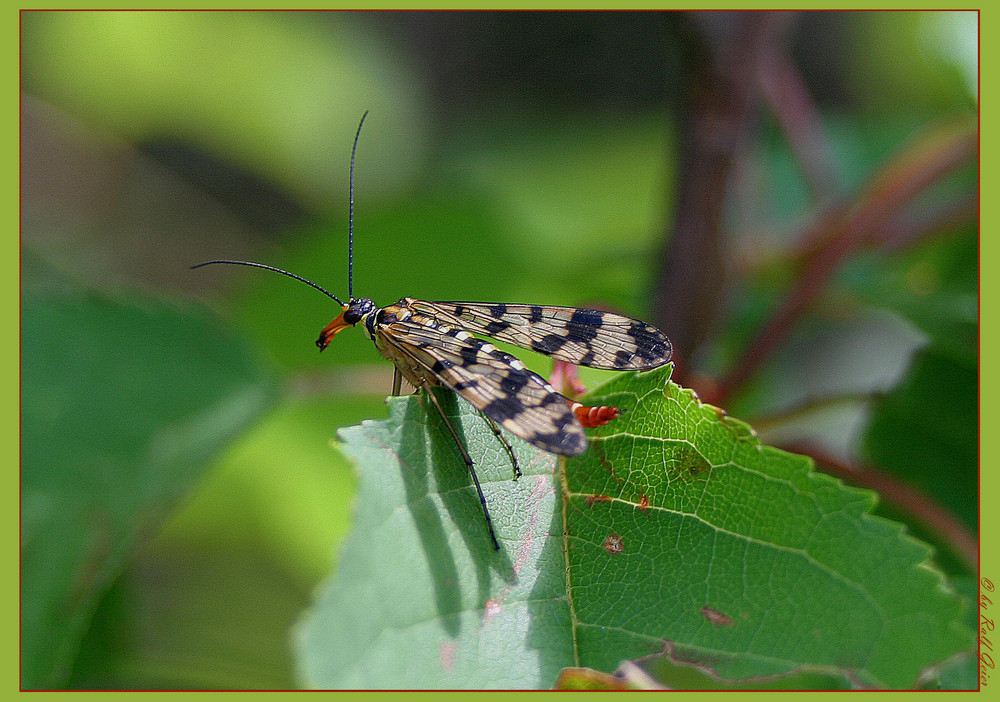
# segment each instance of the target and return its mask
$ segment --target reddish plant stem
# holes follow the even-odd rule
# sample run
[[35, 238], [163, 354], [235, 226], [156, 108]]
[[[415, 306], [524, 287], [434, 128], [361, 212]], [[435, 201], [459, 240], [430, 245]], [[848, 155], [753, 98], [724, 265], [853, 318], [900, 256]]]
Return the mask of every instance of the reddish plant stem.
[[719, 385], [717, 394], [709, 400], [722, 406], [762, 364], [786, 336], [802, 314], [820, 295], [832, 275], [846, 258], [864, 245], [878, 243], [892, 230], [890, 224], [907, 202], [951, 171], [967, 162], [975, 153], [975, 124], [970, 127], [947, 127], [924, 137], [881, 170], [850, 206], [843, 205], [830, 209], [802, 239], [807, 243], [800, 255], [804, 258], [803, 271], [786, 297], [749, 344], [744, 355]]
[[675, 379], [682, 381], [690, 354], [710, 335], [718, 321], [724, 286], [720, 233], [725, 202], [732, 171], [757, 112], [752, 69], [757, 53], [784, 24], [782, 13], [691, 13], [683, 17], [686, 31], [681, 72], [681, 124], [679, 130], [679, 173], [674, 220], [659, 259], [654, 290], [652, 322], [669, 333], [674, 349]]
[[[881, 245], [894, 231], [893, 223], [904, 214], [901, 209], [913, 199], [956, 169], [968, 163], [976, 156], [977, 142], [976, 123], [968, 122], [946, 124], [919, 136], [880, 169], [858, 193], [853, 199], [828, 210], [817, 225], [808, 228], [801, 238], [802, 242], [796, 255], [806, 262], [839, 233], [840, 228], [823, 226], [830, 216], [858, 220], [858, 226], [866, 227], [864, 245]], [[851, 221], [838, 223], [848, 226]]]
[[807, 183], [815, 199], [826, 202], [838, 193], [838, 171], [830, 144], [822, 127], [819, 114], [797, 69], [782, 46], [771, 46], [762, 53], [755, 72], [756, 81], [772, 112], [776, 118]]
[[976, 223], [979, 211], [979, 200], [977, 192], [967, 195], [957, 196], [930, 212], [922, 212], [918, 215], [898, 220], [888, 228], [882, 243], [883, 249], [890, 252], [900, 251], [920, 244], [942, 234], [952, 231], [960, 227]]

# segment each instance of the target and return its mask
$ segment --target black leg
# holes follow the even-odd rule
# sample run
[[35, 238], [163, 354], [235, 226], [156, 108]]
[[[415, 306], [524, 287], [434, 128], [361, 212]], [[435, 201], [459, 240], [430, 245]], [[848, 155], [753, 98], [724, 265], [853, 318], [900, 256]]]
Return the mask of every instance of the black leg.
[[511, 445], [502, 434], [498, 425], [489, 417], [480, 411], [481, 415], [486, 421], [495, 435], [504, 446], [510, 457], [514, 472], [514, 480], [516, 481], [522, 474], [520, 467]]
[[478, 477], [474, 468], [474, 464], [468, 452], [437, 399], [428, 383], [424, 381], [422, 385], [425, 392], [435, 406], [455, 441], [469, 470], [480, 500], [490, 536], [495, 550], [500, 549], [494, 530], [484, 495], [482, 491]]

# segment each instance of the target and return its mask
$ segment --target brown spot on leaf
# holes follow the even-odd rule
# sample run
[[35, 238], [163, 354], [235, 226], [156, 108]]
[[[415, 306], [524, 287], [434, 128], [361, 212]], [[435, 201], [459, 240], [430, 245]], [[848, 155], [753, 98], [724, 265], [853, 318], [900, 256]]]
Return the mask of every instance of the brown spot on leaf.
[[591, 449], [594, 453], [603, 467], [607, 469], [612, 478], [619, 484], [620, 484], [624, 481], [616, 475], [614, 468], [611, 462], [608, 460], [604, 450], [604, 442], [592, 442], [590, 445]]
[[712, 466], [692, 445], [686, 444], [672, 450], [666, 461], [668, 475], [673, 475], [683, 481], [707, 479], [710, 474]]
[[624, 546], [623, 538], [615, 533], [611, 533], [603, 542], [603, 547], [609, 554], [614, 555], [620, 554], [623, 550]]
[[725, 614], [717, 610], [707, 606], [705, 606], [700, 609], [701, 614], [705, 617], [708, 622], [715, 626], [722, 627], [728, 627], [733, 625], [733, 620]]
[[586, 503], [588, 507], [592, 507], [596, 502], [607, 502], [611, 500], [610, 496], [595, 494], [586, 496]]
[[650, 504], [648, 497], [644, 494], [642, 494], [639, 499], [637, 507], [639, 510], [645, 513], [649, 510]]

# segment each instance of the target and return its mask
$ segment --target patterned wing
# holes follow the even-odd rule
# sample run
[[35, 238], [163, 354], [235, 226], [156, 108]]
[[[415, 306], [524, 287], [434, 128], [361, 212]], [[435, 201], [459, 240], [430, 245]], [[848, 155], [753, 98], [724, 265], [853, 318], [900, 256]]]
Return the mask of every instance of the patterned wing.
[[455, 326], [552, 357], [572, 364], [612, 370], [645, 370], [661, 366], [670, 360], [672, 353], [670, 341], [660, 330], [639, 320], [612, 313], [583, 308], [498, 303], [494, 304], [462, 302], [429, 302], [408, 299], [410, 307], [436, 319], [443, 324]]
[[454, 390], [487, 416], [520, 438], [540, 449], [561, 455], [574, 456], [583, 453], [587, 447], [587, 439], [582, 426], [573, 413], [566, 398], [555, 391], [544, 379], [527, 369], [519, 360], [460, 329], [439, 328], [435, 325], [406, 320], [380, 326], [378, 332], [382, 339], [397, 352], [427, 371], [428, 377]]

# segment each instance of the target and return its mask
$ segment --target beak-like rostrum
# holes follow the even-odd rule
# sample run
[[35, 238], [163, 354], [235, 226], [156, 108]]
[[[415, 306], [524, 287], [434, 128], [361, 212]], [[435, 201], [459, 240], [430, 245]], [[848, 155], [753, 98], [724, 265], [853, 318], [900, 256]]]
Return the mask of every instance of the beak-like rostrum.
[[322, 330], [320, 335], [316, 342], [316, 344], [322, 352], [327, 347], [331, 339], [338, 333], [344, 329], [353, 326], [345, 321], [344, 314], [349, 308], [347, 305], [344, 305], [344, 311], [334, 319]]

